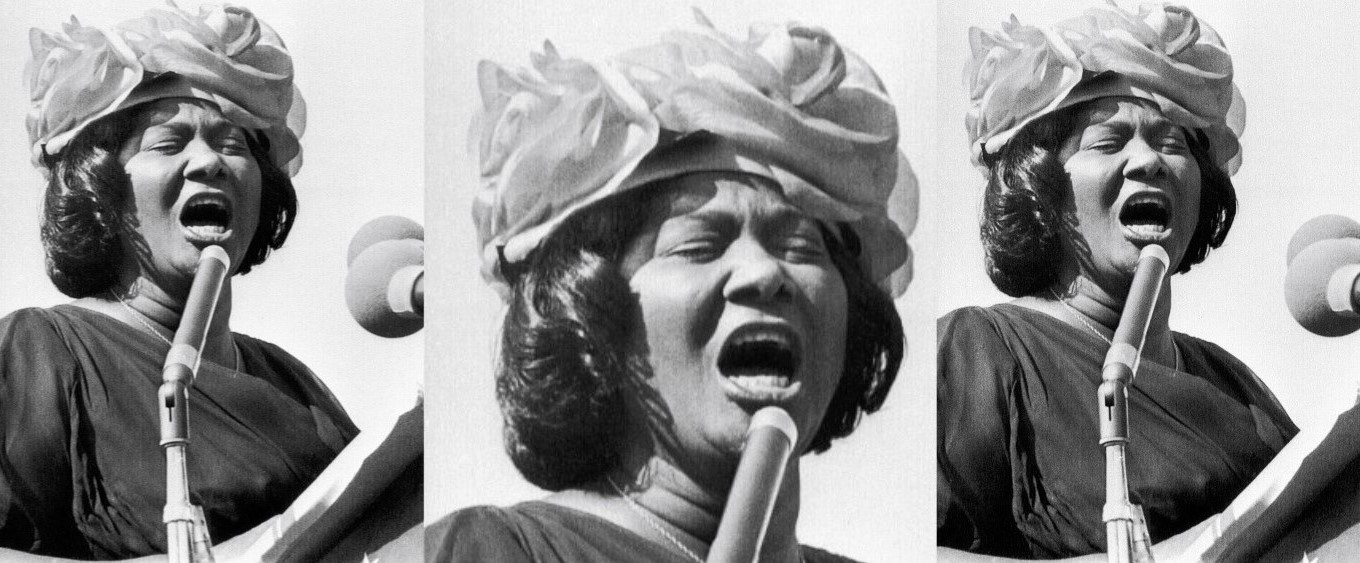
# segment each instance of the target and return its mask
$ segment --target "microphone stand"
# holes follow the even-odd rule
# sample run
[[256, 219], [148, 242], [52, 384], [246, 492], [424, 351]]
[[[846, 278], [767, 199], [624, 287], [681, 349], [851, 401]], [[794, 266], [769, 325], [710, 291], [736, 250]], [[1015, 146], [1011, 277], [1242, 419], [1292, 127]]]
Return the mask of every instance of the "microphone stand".
[[[1142, 249], [1124, 308], [1102, 368], [1102, 383], [1099, 388], [1100, 442], [1105, 451], [1106, 481], [1106, 500], [1102, 516], [1106, 525], [1108, 562], [1113, 563], [1153, 562], [1150, 539], [1141, 507], [1130, 501], [1125, 452], [1128, 441], [1127, 388], [1135, 376], [1141, 352], [1169, 262], [1166, 251], [1157, 245], [1148, 245]], [[1134, 299], [1146, 295], [1146, 300]]]
[[211, 543], [202, 509], [191, 503], [187, 472], [187, 448], [189, 441], [189, 430], [187, 402], [188, 392], [198, 369], [200, 357], [230, 262], [224, 250], [217, 246], [209, 246], [202, 251], [180, 323], [163, 367], [163, 381], [158, 393], [161, 418], [161, 445], [166, 457], [166, 503], [162, 517], [167, 529], [168, 558], [173, 563], [212, 562]]

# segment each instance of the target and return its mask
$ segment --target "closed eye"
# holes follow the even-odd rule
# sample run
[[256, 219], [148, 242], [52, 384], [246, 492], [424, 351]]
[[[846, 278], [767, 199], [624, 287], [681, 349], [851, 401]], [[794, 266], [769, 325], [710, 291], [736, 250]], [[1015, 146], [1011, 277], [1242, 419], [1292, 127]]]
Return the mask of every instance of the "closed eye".
[[806, 263], [819, 262], [829, 255], [819, 234], [796, 234], [784, 238], [780, 243], [782, 253], [787, 261], [797, 263]]
[[220, 149], [224, 154], [236, 156], [245, 155], [249, 153], [249, 146], [243, 138], [238, 138], [233, 136], [222, 140]]
[[715, 236], [705, 236], [682, 241], [668, 248], [664, 254], [668, 256], [672, 256], [695, 262], [706, 262], [714, 260], [722, 254], [725, 245]]
[[1084, 149], [1105, 153], [1111, 153], [1119, 151], [1126, 144], [1122, 138], [1107, 137], [1095, 140], [1087, 145]]
[[1164, 152], [1175, 154], [1180, 154], [1189, 151], [1188, 143], [1184, 137], [1178, 133], [1170, 133], [1162, 138], [1159, 145]]
[[144, 139], [143, 150], [165, 154], [176, 154], [183, 150], [185, 143], [181, 137], [175, 136], [158, 136], [160, 137]]

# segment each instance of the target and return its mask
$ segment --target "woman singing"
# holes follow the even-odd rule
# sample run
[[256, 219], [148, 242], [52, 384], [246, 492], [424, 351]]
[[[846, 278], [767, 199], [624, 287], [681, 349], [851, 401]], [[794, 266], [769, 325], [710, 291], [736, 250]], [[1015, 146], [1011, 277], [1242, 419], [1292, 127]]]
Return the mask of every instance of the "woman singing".
[[[32, 101], [27, 122], [33, 157], [48, 178], [41, 225], [49, 279], [75, 302], [16, 311], [0, 320], [0, 547], [41, 555], [80, 559], [114, 559], [162, 553], [166, 550], [164, 455], [161, 450], [157, 398], [161, 369], [180, 321], [200, 251], [209, 244], [222, 247], [230, 258], [232, 275], [249, 273], [286, 240], [298, 208], [291, 177], [300, 163], [304, 105], [294, 86], [291, 56], [276, 33], [243, 7], [207, 7], [192, 13], [170, 6], [108, 28], [85, 27], [74, 20], [58, 32], [34, 31], [27, 83]], [[220, 542], [242, 533], [286, 508], [357, 432], [344, 410], [310, 369], [275, 345], [231, 331], [232, 294], [229, 280], [221, 294], [189, 400], [193, 429], [188, 471], [193, 503], [203, 508], [211, 538]]]
[[820, 28], [793, 24], [756, 26], [746, 41], [727, 36], [704, 23], [698, 30], [665, 34], [659, 42], [594, 62], [560, 56], [550, 45], [529, 70], [481, 63], [480, 146], [482, 185], [474, 209], [486, 277], [508, 297], [496, 379], [508, 453], [524, 478], [554, 495], [504, 508], [484, 506], [456, 511], [427, 530], [427, 558], [440, 561], [704, 561], [717, 532], [752, 413], [771, 404], [787, 410], [799, 433], [760, 553], [762, 561], [843, 561], [842, 557], [799, 544], [800, 454], [824, 451], [885, 400], [903, 354], [902, 326], [889, 296], [906, 288], [910, 221], [889, 215], [888, 200], [894, 190], [915, 191], [899, 152], [895, 109], [868, 65]]
[[[981, 231], [989, 275], [998, 289], [1017, 299], [1007, 304], [959, 309], [940, 319], [938, 331], [938, 541], [940, 546], [989, 555], [1023, 558], [1067, 557], [1104, 551], [1105, 460], [1100, 443], [1097, 392], [1103, 360], [1123, 309], [1141, 247], [1160, 244], [1169, 256], [1171, 273], [1186, 273], [1224, 242], [1238, 203], [1230, 177], [1239, 164], [1242, 100], [1232, 82], [1232, 60], [1215, 31], [1184, 7], [1150, 4], [1133, 13], [1109, 4], [1042, 29], [1013, 20], [995, 31], [972, 30], [973, 57], [966, 74], [971, 100], [967, 123], [974, 159], [987, 175]], [[1130, 448], [1128, 467], [1130, 496], [1143, 507], [1152, 541], [1159, 542], [1184, 531], [1222, 510], [1298, 431], [1276, 399], [1248, 367], [1216, 345], [1169, 329], [1172, 289], [1166, 281], [1156, 302], [1137, 378], [1129, 390]]]

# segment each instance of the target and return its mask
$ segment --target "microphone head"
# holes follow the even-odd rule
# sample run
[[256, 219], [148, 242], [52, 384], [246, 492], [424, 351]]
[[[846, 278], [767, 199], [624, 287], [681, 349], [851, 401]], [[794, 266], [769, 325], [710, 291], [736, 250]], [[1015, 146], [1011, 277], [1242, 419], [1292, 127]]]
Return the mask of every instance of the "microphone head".
[[[389, 338], [406, 337], [423, 328], [423, 319], [418, 315], [403, 314], [396, 311], [388, 295], [394, 277], [409, 267], [423, 267], [423, 241], [411, 239], [377, 241], [360, 253], [353, 261], [346, 277], [345, 292], [347, 306], [355, 320], [364, 328], [375, 335]], [[413, 287], [400, 289], [413, 291]]]
[[1169, 268], [1169, 256], [1163, 247], [1157, 244], [1148, 244], [1141, 249], [1139, 259], [1140, 262], [1145, 259], [1155, 259], [1161, 263], [1164, 268]]
[[200, 257], [200, 263], [204, 260], [215, 260], [223, 265], [224, 269], [229, 269], [230, 263], [230, 259], [226, 252], [221, 246], [215, 245], [209, 245], [201, 250]]
[[[1360, 238], [1340, 238], [1316, 241], [1299, 251], [1290, 264], [1286, 275], [1284, 287], [1286, 303], [1292, 315], [1305, 329], [1322, 336], [1342, 336], [1360, 329], [1360, 315], [1355, 314], [1351, 302], [1356, 266], [1360, 264]], [[1329, 301], [1329, 291], [1334, 294]]]
[[413, 220], [402, 216], [389, 215], [376, 218], [368, 222], [359, 229], [352, 238], [347, 251], [347, 264], [351, 266], [359, 254], [377, 242], [389, 240], [412, 239], [423, 241], [423, 227]]
[[1287, 248], [1287, 264], [1291, 264], [1295, 258], [1303, 249], [1316, 242], [1324, 240], [1349, 238], [1360, 239], [1360, 222], [1341, 215], [1329, 214], [1317, 216], [1301, 225], [1292, 237]]
[[753, 414], [748, 427], [748, 435], [762, 428], [770, 428], [778, 431], [786, 437], [790, 444], [796, 444], [798, 440], [798, 432], [797, 427], [789, 414], [782, 408], [775, 406], [768, 406], [762, 408]]

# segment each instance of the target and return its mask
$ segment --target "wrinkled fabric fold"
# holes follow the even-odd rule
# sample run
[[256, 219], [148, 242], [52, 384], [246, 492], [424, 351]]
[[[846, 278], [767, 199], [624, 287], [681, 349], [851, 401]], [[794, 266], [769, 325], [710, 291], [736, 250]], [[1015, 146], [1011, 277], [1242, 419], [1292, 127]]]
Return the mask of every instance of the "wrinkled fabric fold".
[[[1068, 557], [1104, 551], [1104, 451], [1099, 445], [1098, 390], [1107, 342], [1042, 313], [1011, 304], [956, 310], [940, 320], [938, 353], [937, 540], [941, 545], [992, 555], [1028, 558]], [[1129, 390], [1130, 439], [1127, 462], [1131, 496], [1143, 505], [1152, 539], [1156, 542], [1185, 530], [1224, 509], [1298, 431], [1274, 396], [1244, 364], [1213, 344], [1178, 333], [1172, 335], [1186, 362], [1183, 372], [1145, 360]]]
[[[156, 401], [167, 344], [96, 312], [65, 305], [47, 309], [22, 309], [0, 320], [0, 531], [0, 546], [51, 556], [107, 559], [165, 553], [165, 527], [161, 519], [165, 500], [164, 454], [159, 445], [159, 414]], [[238, 334], [236, 338], [243, 360], [241, 372], [204, 360], [189, 397], [191, 432], [188, 469], [192, 502], [203, 507], [213, 540], [224, 542], [285, 509], [358, 432], [327, 388], [302, 363], [271, 344]]]

